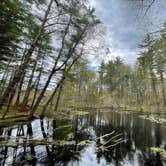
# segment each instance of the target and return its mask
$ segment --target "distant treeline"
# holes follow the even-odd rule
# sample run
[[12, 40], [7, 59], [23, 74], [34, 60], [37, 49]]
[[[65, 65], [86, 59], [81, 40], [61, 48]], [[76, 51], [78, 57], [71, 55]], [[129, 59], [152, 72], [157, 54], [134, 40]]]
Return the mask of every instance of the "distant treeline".
[[166, 105], [166, 84], [165, 80], [166, 72], [166, 23], [160, 32], [155, 33], [146, 35], [143, 41], [139, 46], [140, 51], [135, 65], [133, 68], [123, 62], [120, 58], [117, 58], [108, 62], [107, 64], [101, 63], [99, 72], [100, 88], [100, 92], [103, 93], [108, 92], [112, 97], [117, 104], [122, 105], [132, 105], [139, 106], [143, 105], [148, 106], [155, 106], [155, 109], [159, 109], [159, 105], [164, 108]]

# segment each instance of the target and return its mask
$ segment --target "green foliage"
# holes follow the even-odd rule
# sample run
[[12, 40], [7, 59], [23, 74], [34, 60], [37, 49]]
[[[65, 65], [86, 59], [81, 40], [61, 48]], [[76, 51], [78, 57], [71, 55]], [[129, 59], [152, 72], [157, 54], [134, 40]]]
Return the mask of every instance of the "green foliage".
[[0, 16], [1, 14], [0, 21], [0, 61], [4, 60], [8, 60], [8, 58], [14, 55], [14, 54], [17, 50], [19, 46], [18, 43], [20, 42], [21, 38], [22, 30], [26, 16], [26, 11], [22, 3], [18, 0], [13, 1], [11, 0], [4, 0], [4, 1], [0, 3]]
[[67, 75], [67, 79], [65, 82], [65, 83], [62, 95], [61, 105], [62, 107], [67, 106], [65, 107], [72, 106], [79, 107], [95, 104], [93, 103], [97, 102], [98, 95], [97, 86], [97, 77], [95, 72], [89, 69], [86, 63], [87, 62], [83, 62], [79, 61], [74, 66], [69, 75]]
[[150, 107], [151, 106], [157, 106], [157, 111], [159, 108], [163, 109], [162, 105], [166, 105], [165, 89], [165, 85], [166, 59], [165, 53], [166, 51], [165, 28], [163, 28], [158, 36], [155, 38], [150, 35], [146, 35], [143, 41], [139, 46], [140, 50], [140, 54], [135, 65], [132, 69], [119, 58], [110, 61], [106, 64], [101, 64], [99, 71], [99, 77], [100, 87], [104, 87], [102, 91], [105, 91], [102, 93], [110, 93], [112, 99], [112, 103], [122, 106], [122, 105], [131, 106], [142, 106], [142, 107], [146, 106]]

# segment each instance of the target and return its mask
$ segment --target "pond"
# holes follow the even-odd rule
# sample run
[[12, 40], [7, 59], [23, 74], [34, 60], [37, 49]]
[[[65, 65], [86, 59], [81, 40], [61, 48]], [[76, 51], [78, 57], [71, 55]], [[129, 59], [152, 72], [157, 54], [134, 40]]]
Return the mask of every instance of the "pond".
[[[140, 117], [138, 113], [136, 113], [108, 110], [103, 111], [98, 111], [89, 111], [89, 114], [75, 117], [68, 119], [52, 119], [50, 118], [38, 119], [22, 124], [17, 124], [10, 126], [0, 127], [0, 166], [4, 165], [8, 166], [13, 165], [19, 166], [20, 165], [33, 165], [42, 166], [46, 165], [69, 166], [105, 166], [109, 165], [126, 166], [141, 166], [145, 165], [150, 166], [162, 166], [166, 165], [166, 159], [158, 152], [151, 151], [151, 147], [160, 147], [166, 149], [166, 128], [159, 124], [151, 122]], [[105, 145], [105, 148], [101, 150], [102, 145]], [[121, 142], [116, 144], [117, 140]]]

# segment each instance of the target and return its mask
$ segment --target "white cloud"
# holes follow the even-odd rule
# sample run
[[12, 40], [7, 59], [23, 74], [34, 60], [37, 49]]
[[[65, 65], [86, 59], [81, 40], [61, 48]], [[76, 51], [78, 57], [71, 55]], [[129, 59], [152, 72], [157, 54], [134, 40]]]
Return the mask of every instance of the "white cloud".
[[[113, 0], [90, 0], [90, 5], [96, 8], [96, 14], [101, 20], [107, 28], [107, 32], [106, 41], [104, 48], [97, 53], [97, 55], [88, 57], [92, 66], [98, 66], [103, 60], [107, 62], [108, 61], [118, 56], [122, 58], [125, 62], [130, 64], [134, 64], [138, 55], [138, 45], [143, 39], [146, 33], [160, 29], [163, 22], [166, 17], [166, 13], [164, 10], [166, 6], [165, 0], [159, 0], [154, 3], [153, 9], [149, 10], [148, 15], [144, 17], [137, 7], [135, 1]], [[106, 53], [106, 48], [110, 48], [110, 53]]]
[[89, 2], [91, 7], [94, 8], [96, 7], [96, 0], [90, 0]]

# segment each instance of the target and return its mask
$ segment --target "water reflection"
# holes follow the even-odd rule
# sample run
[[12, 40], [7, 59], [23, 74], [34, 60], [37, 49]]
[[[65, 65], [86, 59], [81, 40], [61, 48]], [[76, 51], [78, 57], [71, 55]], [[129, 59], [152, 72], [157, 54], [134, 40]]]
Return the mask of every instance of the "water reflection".
[[[72, 120], [60, 119], [50, 119], [46, 118], [42, 119], [37, 119], [26, 124], [4, 127], [0, 127], [0, 140], [1, 144], [0, 149], [0, 165], [47, 165], [78, 165], [82, 166], [89, 165], [93, 166], [100, 165], [128, 165], [135, 166], [139, 165], [156, 166], [162, 166], [166, 165], [166, 160], [158, 153], [154, 153], [149, 148], [154, 146], [166, 148], [166, 129], [158, 124], [152, 123], [149, 121], [139, 118], [137, 114], [130, 114], [119, 112], [102, 112], [100, 111], [96, 112], [90, 111], [89, 115], [81, 116], [75, 116]], [[92, 143], [88, 146], [79, 143], [84, 140], [91, 139], [113, 132], [122, 133], [121, 137], [128, 140], [103, 152], [95, 149], [100, 143], [100, 141], [96, 142], [92, 141]], [[59, 143], [59, 145], [49, 144], [49, 142], [56, 142], [62, 140], [65, 144]], [[41, 145], [40, 140], [45, 141], [45, 145]], [[72, 142], [72, 144], [66, 144], [68, 142]], [[108, 137], [105, 141], [109, 141]]]

